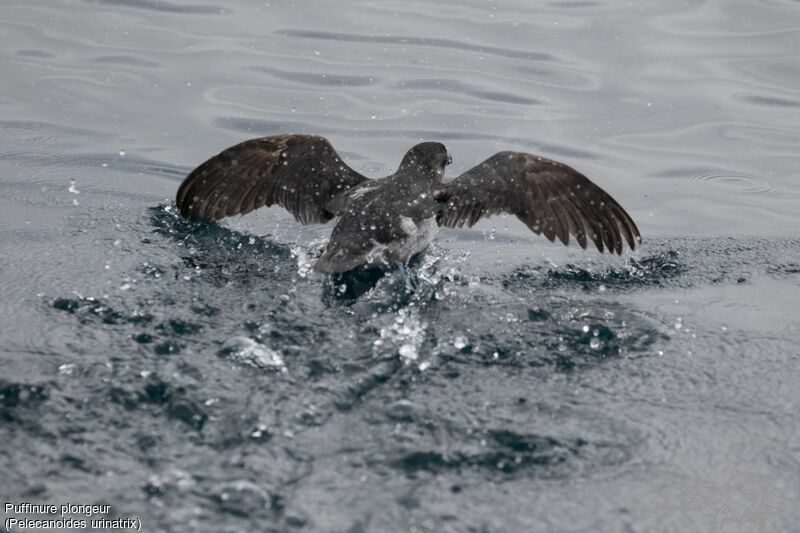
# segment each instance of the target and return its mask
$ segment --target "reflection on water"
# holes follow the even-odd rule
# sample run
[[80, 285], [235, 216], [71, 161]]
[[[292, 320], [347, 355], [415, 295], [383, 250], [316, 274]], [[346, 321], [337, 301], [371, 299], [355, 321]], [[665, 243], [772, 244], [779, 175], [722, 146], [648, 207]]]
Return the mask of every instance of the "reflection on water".
[[[0, 7], [4, 91], [0, 96], [0, 327], [5, 334], [0, 354], [0, 461], [10, 501], [110, 503], [113, 516], [139, 515], [148, 530], [405, 531], [705, 531], [746, 515], [753, 530], [791, 531], [800, 516], [788, 502], [797, 500], [796, 380], [800, 257], [797, 172], [798, 123], [797, 5], [782, 0], [618, 4], [581, 1], [353, 2], [155, 2], [96, 0], [61, 5], [35, 0]], [[363, 272], [324, 279], [309, 269], [326, 240], [329, 226], [300, 228], [284, 211], [269, 210], [218, 224], [190, 223], [177, 216], [170, 200], [184, 174], [200, 161], [245, 137], [288, 132], [326, 134], [350, 164], [374, 177], [393, 171], [407, 147], [421, 139], [445, 141], [454, 158], [453, 177], [499, 150], [517, 149], [554, 157], [576, 166], [611, 192], [638, 222], [645, 244], [633, 255], [611, 258], [552, 245], [509, 217], [484, 221], [471, 230], [445, 230], [407, 274]], [[754, 488], [769, 496], [769, 512], [747, 516]], [[692, 507], [673, 501], [687, 486], [700, 500]]]

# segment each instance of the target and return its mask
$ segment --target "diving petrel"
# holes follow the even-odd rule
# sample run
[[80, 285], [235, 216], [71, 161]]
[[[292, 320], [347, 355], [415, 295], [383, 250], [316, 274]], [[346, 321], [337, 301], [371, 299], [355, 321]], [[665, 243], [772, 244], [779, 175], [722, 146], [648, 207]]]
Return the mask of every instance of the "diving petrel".
[[181, 214], [191, 219], [216, 220], [278, 203], [303, 224], [323, 223], [338, 217], [325, 251], [314, 265], [314, 270], [325, 273], [347, 272], [363, 266], [382, 267], [405, 263], [425, 248], [442, 226], [453, 227], [472, 226], [482, 217], [505, 212], [514, 214], [534, 232], [567, 245], [571, 234], [584, 250], [590, 238], [600, 252], [622, 253], [624, 240], [632, 250], [641, 236], [633, 220], [609, 194], [568, 165], [526, 153], [504, 151], [496, 154], [446, 184], [443, 180], [445, 167], [452, 161], [443, 143], [425, 142], [415, 145], [405, 154], [396, 173], [379, 180], [368, 179], [344, 163], [328, 140], [321, 136], [289, 134], [251, 139], [224, 150], [192, 171], [178, 189], [176, 202]]

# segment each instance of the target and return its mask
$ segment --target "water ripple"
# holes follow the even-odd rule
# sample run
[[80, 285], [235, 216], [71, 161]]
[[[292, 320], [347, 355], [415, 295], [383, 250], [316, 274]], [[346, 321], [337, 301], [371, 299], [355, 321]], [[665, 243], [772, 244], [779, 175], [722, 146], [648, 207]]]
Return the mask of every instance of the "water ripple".
[[254, 71], [268, 74], [277, 78], [294, 82], [313, 85], [324, 86], [359, 87], [376, 84], [379, 80], [371, 76], [357, 76], [338, 73], [327, 73], [300, 71], [283, 71], [278, 69], [259, 66], [248, 67]]
[[800, 107], [800, 100], [777, 97], [778, 96], [756, 95], [751, 94], [739, 96], [743, 101], [759, 105], [772, 107], [791, 108]]
[[486, 90], [466, 83], [451, 79], [409, 79], [395, 83], [394, 87], [405, 89], [417, 89], [441, 91], [445, 91], [451, 93], [468, 95], [476, 98], [500, 102], [523, 105], [543, 105], [543, 101], [503, 92]]
[[[533, 150], [558, 156], [580, 159], [596, 159], [596, 155], [590, 152], [566, 146], [546, 143], [538, 143], [528, 140], [486, 133], [448, 130], [412, 130], [400, 132], [388, 129], [360, 128], [356, 135], [367, 137], [401, 137], [409, 139], [421, 139], [445, 141], [454, 140], [483, 140], [500, 141], [513, 145], [528, 147]], [[237, 117], [218, 117], [213, 121], [216, 126], [225, 129], [245, 133], [252, 135], [258, 132], [262, 134], [274, 134], [286, 132], [317, 134], [323, 133], [311, 124], [297, 121], [278, 122], [258, 119], [245, 119]], [[353, 128], [331, 127], [325, 127], [327, 134], [340, 134], [346, 136], [354, 136]]]
[[165, 13], [190, 14], [208, 14], [223, 15], [231, 11], [227, 8], [220, 6], [197, 4], [182, 3], [178, 4], [167, 1], [161, 0], [154, 2], [147, 0], [84, 0], [88, 3], [94, 4], [124, 7], [147, 10]]
[[280, 35], [307, 39], [367, 43], [374, 43], [441, 48], [458, 50], [498, 56], [529, 61], [557, 61], [556, 57], [547, 53], [533, 52], [490, 46], [483, 46], [450, 39], [431, 38], [408, 36], [397, 36], [363, 35], [358, 34], [309, 30], [285, 29], [274, 32]]
[[94, 62], [99, 63], [133, 67], [152, 68], [156, 68], [162, 65], [156, 61], [152, 61], [137, 57], [125, 55], [106, 55], [104, 56], [100, 56], [93, 59]]

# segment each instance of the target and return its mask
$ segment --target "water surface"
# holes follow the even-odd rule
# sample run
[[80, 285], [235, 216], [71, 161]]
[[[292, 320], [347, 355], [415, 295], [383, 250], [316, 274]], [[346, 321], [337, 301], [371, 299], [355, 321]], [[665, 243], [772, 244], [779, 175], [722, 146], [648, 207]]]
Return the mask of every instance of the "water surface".
[[[33, 1], [0, 6], [2, 85], [0, 96], [0, 441], [0, 500], [11, 502], [111, 504], [110, 517], [139, 516], [146, 531], [794, 531], [800, 516], [800, 435], [798, 395], [800, 268], [798, 157], [800, 138], [799, 4], [782, 0], [607, 3], [590, 1], [506, 2], [154, 2], [133, 0]], [[245, 138], [286, 132], [325, 134], [353, 167], [375, 178], [393, 171], [407, 148], [422, 139], [444, 141], [454, 158], [453, 177], [499, 150], [529, 151], [574, 165], [612, 193], [636, 220], [645, 239], [642, 248], [619, 259], [550, 244], [510, 217], [484, 221], [471, 230], [445, 230], [413, 269], [419, 288], [408, 294], [401, 279], [390, 274], [360, 298], [308, 270], [330, 227], [300, 227], [284, 212], [273, 208], [213, 225], [191, 224], [177, 216], [171, 199], [184, 175], [203, 159]]]

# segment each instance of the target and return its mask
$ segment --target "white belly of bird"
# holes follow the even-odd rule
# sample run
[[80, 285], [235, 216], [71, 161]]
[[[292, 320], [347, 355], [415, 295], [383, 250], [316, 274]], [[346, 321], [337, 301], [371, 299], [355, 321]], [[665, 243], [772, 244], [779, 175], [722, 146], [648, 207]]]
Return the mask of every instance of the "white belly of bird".
[[422, 219], [419, 223], [415, 223], [412, 218], [408, 217], [400, 216], [400, 222], [401, 228], [407, 236], [402, 242], [398, 250], [401, 257], [406, 261], [427, 247], [430, 242], [434, 239], [440, 228], [433, 216], [427, 219]]

